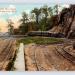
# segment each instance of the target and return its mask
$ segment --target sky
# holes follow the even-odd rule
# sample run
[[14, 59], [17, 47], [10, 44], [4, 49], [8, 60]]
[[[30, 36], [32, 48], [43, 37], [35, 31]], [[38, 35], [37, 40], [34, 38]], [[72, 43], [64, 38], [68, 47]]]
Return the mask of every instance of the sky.
[[40, 3], [38, 2], [43, 3], [61, 3], [65, 4], [63, 3], [70, 4], [75, 4], [75, 0], [0, 0], [1, 3], [5, 3], [3, 2], [8, 3]]
[[8, 4], [0, 4], [0, 8], [11, 8], [9, 7], [17, 9], [16, 10], [16, 12], [11, 13], [7, 13], [3, 12], [5, 13], [0, 13], [0, 17], [2, 17], [6, 19], [10, 17], [11, 15], [11, 17], [15, 15], [19, 15], [24, 11], [29, 14], [31, 11], [32, 10], [35, 8], [39, 8], [45, 5], [51, 6], [55, 4], [49, 4], [51, 5], [47, 4], [40, 4], [42, 3], [36, 4], [10, 4], [6, 3]]
[[59, 0], [1, 0], [0, 2], [1, 2], [5, 3], [3, 2], [7, 3], [11, 3], [9, 2], [14, 3], [40, 3], [38, 2], [43, 3], [50, 3], [48, 2], [55, 3], [53, 2], [57, 3], [61, 1]]

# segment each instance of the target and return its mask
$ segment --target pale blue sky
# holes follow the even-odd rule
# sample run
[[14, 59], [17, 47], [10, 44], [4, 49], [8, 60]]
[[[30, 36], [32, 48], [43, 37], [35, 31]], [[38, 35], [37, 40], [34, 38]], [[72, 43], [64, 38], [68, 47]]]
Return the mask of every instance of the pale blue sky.
[[1, 17], [6, 19], [11, 16], [18, 15], [19, 15], [24, 11], [28, 12], [35, 8], [35, 7], [39, 7], [38, 8], [44, 5], [48, 5], [49, 6], [57, 4], [74, 4], [75, 2], [75, 0], [0, 0], [0, 7], [9, 7], [9, 5], [14, 5], [15, 6], [17, 11], [15, 12], [17, 13], [10, 14], [0, 15], [0, 19]]
[[3, 3], [1, 4], [0, 2], [0, 8], [6, 8], [7, 6], [7, 8], [11, 5], [12, 5], [16, 8], [16, 12], [11, 14], [4, 14], [0, 15], [0, 18], [8, 19], [8, 18], [13, 16], [16, 15], [16, 16], [21, 15], [22, 12], [24, 11], [28, 13], [32, 11], [30, 10], [32, 10], [37, 7], [38, 8], [39, 8], [45, 5], [52, 6], [56, 5], [55, 4], [51, 4], [39, 3], [35, 4], [37, 3], [32, 3], [31, 4], [29, 3], [30, 4], [26, 3], [28, 4], [24, 3], [17, 4], [19, 3], [15, 4], [17, 3], [14, 4], [10, 3], [12, 4], [7, 3]]
[[48, 2], [53, 3], [57, 3], [61, 0], [0, 0], [1, 4], [2, 2], [9, 3], [11, 2], [12, 3], [50, 3]]

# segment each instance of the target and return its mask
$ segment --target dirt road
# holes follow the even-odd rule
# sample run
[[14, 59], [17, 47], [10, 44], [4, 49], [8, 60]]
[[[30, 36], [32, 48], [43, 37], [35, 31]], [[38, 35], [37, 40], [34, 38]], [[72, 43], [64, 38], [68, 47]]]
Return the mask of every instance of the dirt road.
[[72, 63], [61, 55], [61, 54], [58, 53], [56, 49], [57, 45], [58, 44], [48, 45], [42, 45], [30, 44], [26, 46], [25, 47], [25, 58], [26, 66], [26, 70], [31, 71], [73, 71], [74, 70], [75, 72], [75, 64]]
[[[15, 53], [14, 44], [14, 40], [10, 39], [0, 39], [0, 70], [7, 70], [9, 68], [9, 64], [13, 58]], [[11, 65], [10, 64], [10, 66], [11, 66]]]

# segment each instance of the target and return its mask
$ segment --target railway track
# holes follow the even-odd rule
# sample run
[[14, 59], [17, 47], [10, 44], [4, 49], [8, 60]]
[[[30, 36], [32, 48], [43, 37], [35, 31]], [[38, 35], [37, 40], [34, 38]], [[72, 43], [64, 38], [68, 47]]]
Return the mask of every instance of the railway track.
[[68, 60], [75, 65], [75, 57], [65, 50], [64, 47], [60, 48], [58, 47], [57, 46], [56, 51], [66, 59]]
[[6, 70], [7, 67], [12, 58], [13, 54], [13, 52], [14, 52], [12, 47], [14, 40], [7, 40], [5, 45], [4, 46], [3, 50], [1, 50], [0, 55], [0, 70]]
[[42, 57], [40, 55], [41, 51], [38, 56], [38, 54], [37, 54], [39, 49], [38, 48], [37, 46], [35, 51], [34, 49], [34, 59], [37, 70], [38, 71], [45, 71], [45, 69], [42, 65], [41, 63], [43, 62], [39, 61], [43, 59], [39, 59]]
[[0, 44], [0, 56], [2, 52], [3, 53], [4, 49], [5, 50], [9, 43], [9, 40], [2, 40], [2, 42], [0, 42], [1, 46]]
[[[49, 52], [47, 51], [47, 48], [45, 46], [42, 46], [43, 49], [40, 49], [41, 47], [38, 48], [37, 46], [35, 52], [34, 52], [34, 57], [36, 58], [34, 60], [35, 60], [36, 66], [37, 67], [37, 71], [50, 71], [50, 70], [54, 70], [55, 71], [56, 69], [51, 65], [50, 61], [49, 61], [50, 59], [48, 59], [50, 56]], [[47, 56], [46, 55], [49, 55], [48, 58], [46, 58]], [[40, 51], [38, 52], [38, 51]], [[40, 53], [39, 53], [40, 52]], [[38, 53], [38, 54], [37, 54]]]
[[[72, 70], [73, 69], [74, 70], [75, 68], [74, 68], [74, 65], [75, 65], [75, 57], [72, 55], [70, 53], [66, 52], [66, 50], [63, 50], [63, 49], [58, 49], [58, 48], [56, 49], [56, 47], [53, 48], [55, 50], [51, 51], [45, 46], [42, 47], [43, 49], [41, 50], [39, 49], [37, 51], [35, 50], [35, 61], [36, 61], [36, 66], [38, 71], [49, 71], [52, 70], [52, 71], [57, 71], [57, 70], [59, 71], [59, 70]], [[42, 53], [41, 55], [37, 55], [37, 53], [39, 51], [39, 54]], [[45, 64], [48, 65], [46, 68]], [[43, 54], [43, 58], [42, 58], [42, 54]], [[42, 63], [45, 62], [45, 64]], [[65, 67], [65, 64], [66, 64], [66, 67]], [[70, 68], [69, 66], [71, 66]], [[73, 65], [73, 68], [72, 68]], [[57, 54], [57, 53], [59, 53]], [[60, 58], [62, 58], [60, 59]], [[72, 64], [74, 64], [72, 65]], [[62, 65], [64, 65], [62, 66]], [[59, 54], [59, 55], [58, 55]], [[43, 61], [44, 60], [44, 61]], [[51, 68], [51, 69], [50, 69]]]
[[[37, 46], [39, 45], [35, 45], [28, 47], [27, 51], [30, 52], [25, 56], [29, 55], [27, 56], [31, 58], [25, 59], [29, 61], [28, 63], [31, 61], [30, 65], [29, 63], [28, 65], [26, 62], [26, 65], [30, 68], [26, 69], [30, 71], [36, 70], [34, 71], [58, 71], [56, 70], [61, 71], [68, 71], [75, 70], [75, 57], [61, 47], [63, 46], [64, 48], [63, 44], [59, 45], [60, 44], [56, 45], [57, 44], [53, 45], [48, 45], [50, 46], [42, 45]], [[34, 66], [30, 66], [33, 65], [34, 64]]]
[[38, 71], [40, 71], [44, 68], [41, 68], [41, 64], [38, 64], [37, 59], [36, 50], [34, 50], [34, 59], [37, 70]]
[[[45, 67], [43, 67], [44, 65], [42, 65], [42, 63], [44, 61], [45, 62], [45, 60], [43, 60], [43, 58], [41, 58], [41, 56], [40, 56], [41, 54], [40, 54], [41, 52], [39, 53], [38, 51], [40, 51], [40, 48], [38, 49], [38, 46], [37, 45], [30, 47], [29, 48], [31, 52], [30, 52], [30, 54], [26, 54], [25, 59], [27, 55], [30, 57], [31, 60], [33, 60], [31, 61], [31, 64], [27, 64], [27, 62], [25, 63], [27, 70], [30, 70], [31, 71], [35, 70], [35, 71], [46, 71]], [[30, 60], [28, 60], [29, 62], [30, 63]], [[33, 68], [31, 69], [30, 66]], [[35, 67], [32, 67], [32, 65]], [[33, 64], [31, 65], [31, 64]], [[39, 54], [39, 55], [38, 55]], [[43, 55], [43, 54], [42, 54]], [[40, 59], [41, 59], [41, 60]], [[43, 60], [43, 61], [42, 61]], [[42, 61], [42, 62], [41, 61]], [[30, 65], [30, 66], [29, 65]], [[34, 68], [34, 69], [33, 69]]]

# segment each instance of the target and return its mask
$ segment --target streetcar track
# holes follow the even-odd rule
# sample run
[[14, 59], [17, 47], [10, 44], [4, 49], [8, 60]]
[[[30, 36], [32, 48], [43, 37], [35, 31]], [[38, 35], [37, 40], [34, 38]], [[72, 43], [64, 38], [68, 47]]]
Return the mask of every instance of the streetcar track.
[[[38, 71], [39, 70], [37, 64], [35, 56], [35, 51], [37, 46], [35, 47], [34, 45], [31, 49], [31, 47], [28, 48], [34, 51], [28, 56], [31, 57], [32, 61], [32, 66], [34, 64], [36, 68], [34, 68]], [[28, 61], [25, 57], [25, 70], [29, 70], [27, 62]], [[24, 52], [26, 58], [27, 55], [26, 52], [25, 54]]]
[[[32, 47], [34, 48], [30, 47], [33, 49], [28, 48], [31, 50], [32, 50], [33, 54], [29, 56], [33, 56], [32, 59], [33, 62], [34, 60], [34, 63], [37, 69], [37, 71], [47, 71], [45, 70], [49, 71], [48, 67], [49, 67], [51, 67], [51, 70], [57, 71], [58, 70], [72, 70], [73, 69], [74, 71], [75, 67], [71, 68], [73, 67], [70, 67], [75, 65], [75, 57], [65, 50], [60, 47], [63, 47], [61, 46], [66, 47], [62, 45], [57, 45], [53, 46], [53, 49], [51, 46], [52, 50], [50, 51], [48, 47], [47, 45], [47, 47], [43, 45], [44, 46], [39, 45], [41, 46], [36, 45], [34, 46]], [[48, 65], [49, 66], [47, 67], [42, 64], [43, 61], [46, 62], [44, 63]], [[65, 67], [65, 63], [67, 66]], [[42, 56], [41, 58], [39, 57]], [[59, 46], [59, 48], [57, 47]], [[41, 59], [45, 59], [43, 60]], [[26, 63], [25, 65], [27, 65]], [[64, 68], [62, 68], [63, 66]]]
[[[38, 64], [36, 58], [36, 50], [35, 52], [36, 49], [34, 49], [34, 59], [37, 70], [37, 71], [41, 71], [40, 70], [38, 66]], [[37, 46], [35, 47], [37, 48]]]
[[59, 54], [69, 61], [73, 64], [75, 65], [75, 57], [68, 52], [62, 48], [58, 48], [57, 46], [56, 50]]
[[[41, 66], [40, 62], [39, 64], [37, 58], [38, 57], [36, 53], [38, 53], [36, 51], [38, 47], [36, 47], [36, 49], [34, 51], [34, 58], [37, 69], [37, 71], [41, 71], [45, 69], [42, 67]], [[39, 59], [40, 59], [40, 58], [39, 57]]]
[[[9, 43], [5, 50], [4, 51], [1, 56], [3, 57], [1, 58], [0, 62], [3, 61], [1, 67], [0, 65], [0, 70], [4, 69], [4, 65], [7, 60], [7, 59], [9, 55], [10, 49], [10, 41]], [[6, 54], [8, 52], [7, 56]], [[4, 53], [4, 54], [3, 55], [3, 53]], [[9, 50], [9, 51], [8, 51], [8, 50]], [[5, 55], [6, 55], [6, 56], [5, 56]]]
[[[38, 63], [37, 57], [38, 57], [36, 53], [37, 53], [35, 49], [35, 56], [34, 57], [35, 57], [36, 65], [38, 71], [46, 71], [46, 70], [49, 70], [49, 68], [52, 68], [52, 70], [56, 70], [54, 67], [51, 66], [51, 63], [48, 63], [50, 61], [46, 58], [46, 56], [48, 53], [46, 54], [47, 51], [46, 52], [44, 52], [46, 50], [45, 48], [42, 51], [45, 57], [44, 57], [45, 61], [44, 62], [47, 64], [49, 68], [45, 68], [44, 65], [42, 66], [42, 64], [41, 63]], [[39, 58], [41, 61], [42, 59]], [[38, 47], [37, 47], [38, 48]], [[38, 49], [37, 49], [38, 50]]]
[[[52, 66], [53, 70], [57, 71], [58, 69], [54, 63], [53, 64], [54, 61], [52, 59], [50, 53], [49, 55], [49, 50], [47, 49], [45, 50], [44, 48], [43, 52], [46, 58], [50, 63], [53, 67]], [[46, 47], [45, 46], [45, 48], [46, 48]], [[54, 53], [55, 53], [55, 52], [54, 51]]]
[[9, 41], [5, 47], [4, 48], [0, 55], [0, 70], [5, 70], [6, 67], [11, 54], [12, 49], [11, 51], [11, 49], [13, 41], [9, 40], [7, 41]]

